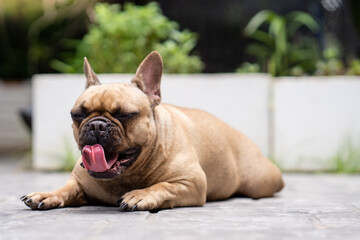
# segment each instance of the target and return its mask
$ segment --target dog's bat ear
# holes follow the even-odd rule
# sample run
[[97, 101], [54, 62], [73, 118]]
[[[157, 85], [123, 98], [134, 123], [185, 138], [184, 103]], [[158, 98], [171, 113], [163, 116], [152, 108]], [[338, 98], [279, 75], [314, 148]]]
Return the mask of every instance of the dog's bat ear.
[[94, 71], [88, 61], [86, 57], [84, 57], [84, 71], [86, 78], [86, 89], [91, 86], [94, 85], [100, 85], [100, 82], [97, 77]]
[[161, 97], [160, 86], [163, 69], [163, 64], [162, 59], [160, 55], [157, 51], [153, 51], [144, 59], [137, 69], [136, 74], [131, 82], [144, 92], [148, 97], [153, 107], [157, 105], [161, 102]]

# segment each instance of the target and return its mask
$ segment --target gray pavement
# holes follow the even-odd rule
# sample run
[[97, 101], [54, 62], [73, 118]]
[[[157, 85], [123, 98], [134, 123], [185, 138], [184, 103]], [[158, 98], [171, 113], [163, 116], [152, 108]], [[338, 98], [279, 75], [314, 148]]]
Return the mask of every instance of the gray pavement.
[[286, 188], [275, 197], [257, 200], [253, 200], [245, 198], [233, 198], [226, 201], [207, 203], [204, 207], [182, 208], [161, 211], [157, 213], [143, 212], [121, 212], [115, 207], [91, 206], [76, 208], [68, 208], [45, 211], [33, 211], [27, 208], [19, 199], [22, 195], [34, 191], [48, 191], [63, 185], [70, 173], [47, 173], [22, 170], [18, 161], [7, 161], [1, 160], [0, 167], [0, 240], [23, 239], [29, 240], [36, 239], [126, 239], [275, 239], [360, 239], [360, 175], [302, 174], [285, 174]]

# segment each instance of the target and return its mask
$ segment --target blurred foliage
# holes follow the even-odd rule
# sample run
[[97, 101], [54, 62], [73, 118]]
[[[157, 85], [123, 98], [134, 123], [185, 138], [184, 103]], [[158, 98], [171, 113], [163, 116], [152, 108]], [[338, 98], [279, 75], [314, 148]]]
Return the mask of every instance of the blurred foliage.
[[27, 32], [32, 22], [42, 15], [42, 1], [31, 1], [1, 0], [0, 5], [0, 78], [24, 78], [28, 76], [29, 67], [27, 63], [27, 57], [26, 53], [28, 49], [27, 42]]
[[94, 5], [95, 0], [0, 0], [0, 78], [7, 79], [22, 79], [30, 77], [34, 73], [52, 71], [48, 64], [51, 59], [58, 57], [58, 52], [67, 49], [74, 49], [74, 46], [69, 45], [62, 40], [65, 38], [78, 38], [82, 36], [86, 29], [86, 11]]
[[261, 71], [261, 68], [259, 64], [257, 63], [244, 62], [240, 67], [236, 69], [236, 72], [239, 73], [257, 73]]
[[85, 55], [88, 58], [93, 68], [97, 72], [102, 73], [106, 72], [113, 73], [131, 73], [135, 72], [140, 62], [153, 50], [159, 51], [163, 58], [164, 62], [164, 70], [168, 73], [191, 73], [200, 72], [203, 68], [203, 64], [198, 56], [189, 56], [196, 44], [197, 39], [195, 34], [187, 30], [179, 31], [179, 25], [175, 22], [171, 21], [163, 15], [157, 3], [153, 2], [145, 6], [136, 6], [130, 3], [126, 3], [121, 11], [121, 6], [117, 4], [110, 5], [105, 3], [100, 3], [95, 6], [95, 16], [88, 32], [81, 41], [78, 46], [75, 55], [68, 55], [63, 61], [57, 60], [52, 61], [52, 67], [60, 72], [71, 73], [83, 73], [83, 59]]
[[324, 48], [322, 55], [322, 59], [317, 62], [316, 68], [315, 75], [320, 76], [345, 75], [343, 74], [350, 75], [360, 75], [360, 60], [350, 57], [347, 59], [343, 60], [341, 45], [334, 36], [330, 35], [326, 39], [325, 50]]
[[348, 75], [360, 75], [360, 59], [354, 59], [350, 60], [350, 62], [349, 67], [346, 73]]
[[[316, 67], [316, 63], [319, 57], [317, 44], [313, 39], [304, 37], [299, 34], [299, 29], [305, 27], [314, 33], [318, 31], [319, 27], [315, 20], [307, 13], [299, 11], [294, 11], [289, 13], [284, 16], [279, 15], [272, 11], [268, 10], [264, 10], [257, 13], [249, 22], [244, 31], [247, 36], [255, 40], [255, 42], [250, 44], [247, 48], [248, 53], [256, 58], [258, 64], [262, 67], [262, 71], [267, 72], [274, 76], [299, 75], [306, 73], [310, 73], [314, 71]], [[237, 72], [245, 71], [241, 67]]]
[[333, 45], [325, 48], [323, 52], [323, 59], [317, 62], [316, 68], [315, 75], [322, 76], [337, 75], [341, 75], [345, 73], [344, 65], [340, 57], [341, 57], [341, 52], [338, 46], [337, 45]]
[[339, 173], [359, 173], [360, 171], [360, 146], [359, 141], [353, 140], [349, 137], [344, 141], [341, 144], [336, 154], [331, 158], [333, 166], [333, 171]]
[[80, 151], [78, 149], [74, 149], [72, 142], [72, 139], [71, 139], [64, 137], [64, 154], [60, 156], [58, 156], [61, 160], [63, 164], [62, 165], [59, 170], [61, 171], [70, 172], [74, 167], [77, 161], [81, 155]]

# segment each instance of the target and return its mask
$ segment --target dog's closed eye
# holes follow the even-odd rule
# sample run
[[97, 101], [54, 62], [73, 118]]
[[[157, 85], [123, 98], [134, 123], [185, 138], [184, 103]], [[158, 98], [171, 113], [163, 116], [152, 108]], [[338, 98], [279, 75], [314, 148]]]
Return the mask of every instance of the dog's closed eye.
[[130, 113], [118, 113], [113, 115], [115, 118], [121, 122], [123, 122], [131, 119], [135, 117], [140, 113], [137, 112], [134, 112]]
[[84, 120], [86, 116], [84, 114], [80, 113], [71, 113], [71, 117], [73, 121], [79, 123], [79, 124]]

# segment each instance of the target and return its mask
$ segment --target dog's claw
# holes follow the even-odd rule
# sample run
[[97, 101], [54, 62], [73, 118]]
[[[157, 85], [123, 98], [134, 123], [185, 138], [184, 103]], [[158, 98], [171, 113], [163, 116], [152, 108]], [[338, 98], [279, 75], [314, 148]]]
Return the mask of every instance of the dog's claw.
[[25, 195], [20, 198], [21, 201], [25, 201], [27, 198], [27, 196]]
[[138, 210], [137, 209], [137, 204], [135, 204], [131, 210], [131, 212]]
[[24, 202], [28, 204], [32, 202], [32, 199], [30, 198], [26, 200], [26, 201]]
[[39, 210], [40, 209], [45, 205], [44, 202], [40, 202], [38, 206]]
[[121, 202], [120, 209], [121, 210], [123, 210], [127, 208], [128, 204], [124, 202], [122, 204]]
[[83, 162], [81, 162], [80, 165], [82, 168], [85, 168]]

